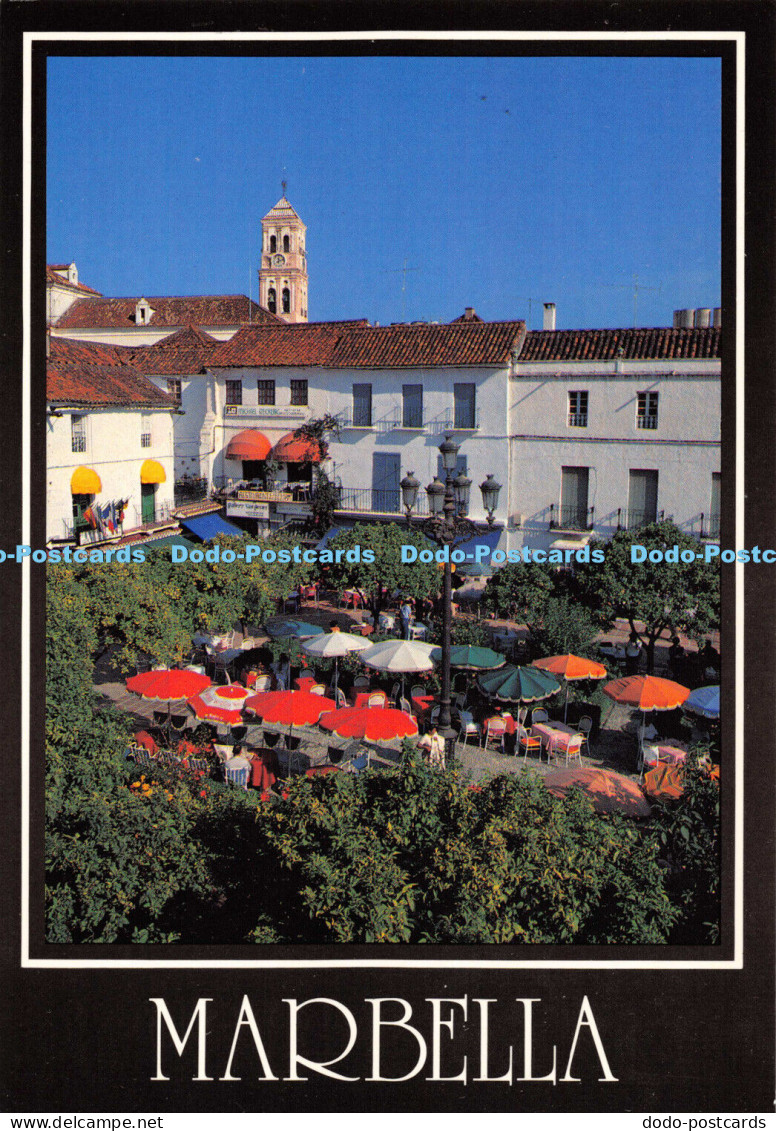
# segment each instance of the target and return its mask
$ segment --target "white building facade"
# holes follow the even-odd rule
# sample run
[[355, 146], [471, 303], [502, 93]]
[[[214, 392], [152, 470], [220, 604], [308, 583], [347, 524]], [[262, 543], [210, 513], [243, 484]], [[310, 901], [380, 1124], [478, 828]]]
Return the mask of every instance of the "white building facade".
[[47, 377], [47, 491], [46, 540], [101, 541], [166, 520], [173, 511], [173, 419], [175, 407], [171, 400], [136, 371], [110, 357], [110, 352], [91, 347], [58, 343], [52, 350]]

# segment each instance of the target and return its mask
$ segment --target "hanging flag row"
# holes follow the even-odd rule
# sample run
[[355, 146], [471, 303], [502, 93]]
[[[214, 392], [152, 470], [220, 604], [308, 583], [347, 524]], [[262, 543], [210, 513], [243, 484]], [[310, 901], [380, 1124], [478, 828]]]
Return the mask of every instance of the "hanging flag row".
[[83, 517], [94, 530], [98, 530], [104, 534], [114, 534], [123, 523], [125, 512], [130, 499], [120, 499], [100, 504], [93, 502], [83, 511]]

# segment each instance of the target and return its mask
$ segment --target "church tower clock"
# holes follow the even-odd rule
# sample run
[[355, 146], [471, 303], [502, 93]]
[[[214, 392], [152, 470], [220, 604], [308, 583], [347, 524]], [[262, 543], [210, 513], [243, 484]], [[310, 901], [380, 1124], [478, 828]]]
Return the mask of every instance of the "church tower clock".
[[262, 253], [259, 274], [259, 304], [289, 323], [306, 323], [308, 319], [308, 302], [307, 298], [308, 280], [306, 258], [306, 226], [285, 197], [286, 185], [283, 181], [283, 196], [262, 219]]

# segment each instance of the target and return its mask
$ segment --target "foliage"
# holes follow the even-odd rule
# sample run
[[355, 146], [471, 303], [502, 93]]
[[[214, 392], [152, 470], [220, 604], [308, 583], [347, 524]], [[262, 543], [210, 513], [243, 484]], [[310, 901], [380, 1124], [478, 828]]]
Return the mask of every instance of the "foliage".
[[310, 419], [299, 426], [293, 433], [295, 438], [311, 441], [319, 446], [322, 461], [329, 457], [328, 440], [330, 436], [337, 438], [340, 433], [341, 425], [339, 419], [326, 412], [322, 417]]
[[[720, 610], [719, 566], [715, 563], [706, 563], [695, 559], [699, 544], [696, 539], [684, 533], [669, 520], [646, 526], [635, 531], [619, 531], [610, 542], [603, 544], [604, 562], [578, 565], [575, 569], [575, 580], [581, 598], [589, 608], [597, 609], [610, 618], [621, 617], [628, 619], [632, 631], [636, 632], [636, 622], [643, 622], [646, 639], [648, 671], [653, 670], [655, 642], [664, 629], [681, 630], [697, 642], [719, 626]], [[675, 546], [693, 552], [692, 562], [633, 563], [630, 549], [635, 545], [664, 551]]]
[[720, 913], [720, 797], [717, 777], [710, 772], [709, 756], [718, 761], [718, 752], [695, 746], [688, 756], [684, 774], [684, 792], [678, 800], [658, 804], [652, 827], [659, 851], [667, 865], [666, 885], [673, 902], [681, 912], [669, 939], [671, 943], [713, 944], [719, 941]]
[[320, 538], [330, 529], [333, 524], [335, 515], [339, 501], [339, 492], [336, 486], [329, 478], [324, 469], [319, 468], [311, 505], [312, 515], [308, 524], [310, 531]]
[[558, 571], [544, 564], [519, 562], [505, 565], [496, 571], [488, 579], [481, 601], [482, 608], [493, 612], [498, 617], [512, 620], [520, 624], [531, 624], [539, 618], [549, 598], [556, 593]]
[[264, 809], [259, 819], [268, 854], [292, 880], [285, 888], [280, 920], [261, 918], [255, 940], [332, 942], [557, 943], [663, 942], [676, 914], [664, 893], [653, 844], [644, 844], [638, 831], [623, 818], [599, 818], [584, 800], [556, 801], [537, 780], [502, 776], [481, 787], [472, 787], [455, 771], [433, 771], [411, 752], [396, 771], [298, 780], [286, 788], [287, 800]]
[[[434, 563], [417, 561], [405, 564], [401, 563], [401, 547], [406, 544], [425, 550], [429, 549], [429, 541], [419, 532], [392, 523], [358, 524], [350, 530], [342, 532], [329, 541], [328, 549], [334, 552], [342, 550], [341, 561], [328, 565], [327, 578], [334, 587], [355, 587], [368, 595], [369, 607], [376, 621], [383, 604], [383, 592], [390, 594], [397, 591], [417, 599], [436, 595], [442, 586], [441, 569]], [[346, 560], [346, 551], [353, 551], [355, 547], [360, 547], [360, 560], [352, 563]], [[364, 549], [374, 553], [374, 563], [364, 562]]]
[[548, 597], [541, 614], [529, 627], [529, 645], [532, 655], [539, 657], [555, 655], [573, 654], [593, 658], [596, 653], [595, 639], [599, 631], [598, 626], [585, 608], [568, 597]]

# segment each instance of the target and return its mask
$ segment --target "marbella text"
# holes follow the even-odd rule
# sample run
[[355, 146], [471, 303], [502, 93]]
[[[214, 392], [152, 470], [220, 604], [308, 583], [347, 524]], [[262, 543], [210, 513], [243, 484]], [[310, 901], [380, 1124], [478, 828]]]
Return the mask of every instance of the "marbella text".
[[[521, 563], [545, 563], [553, 565], [569, 565], [575, 563], [603, 563], [606, 559], [606, 546], [591, 546], [580, 543], [579, 548], [514, 548], [507, 551], [487, 544], [469, 542], [465, 550], [444, 546], [435, 550], [404, 543], [400, 548], [401, 564], [423, 563], [482, 564], [493, 566]], [[357, 545], [347, 548], [311, 548], [298, 545], [275, 549], [260, 543], [245, 543], [242, 550], [216, 543], [208, 547], [169, 546], [171, 562], [178, 564], [187, 562], [221, 564], [241, 562], [329, 564], [342, 562], [369, 565], [375, 563], [375, 550]], [[0, 550], [0, 562], [67, 563], [141, 563], [146, 561], [146, 551], [155, 549], [151, 543], [144, 546], [89, 545], [77, 547], [68, 545], [35, 549], [26, 544], [17, 544], [13, 550]], [[776, 550], [754, 546], [750, 549], [720, 549], [718, 544], [708, 543], [695, 550], [675, 545], [661, 548], [649, 548], [636, 544], [630, 547], [631, 564], [688, 564], [693, 562], [756, 563], [776, 563]]]

